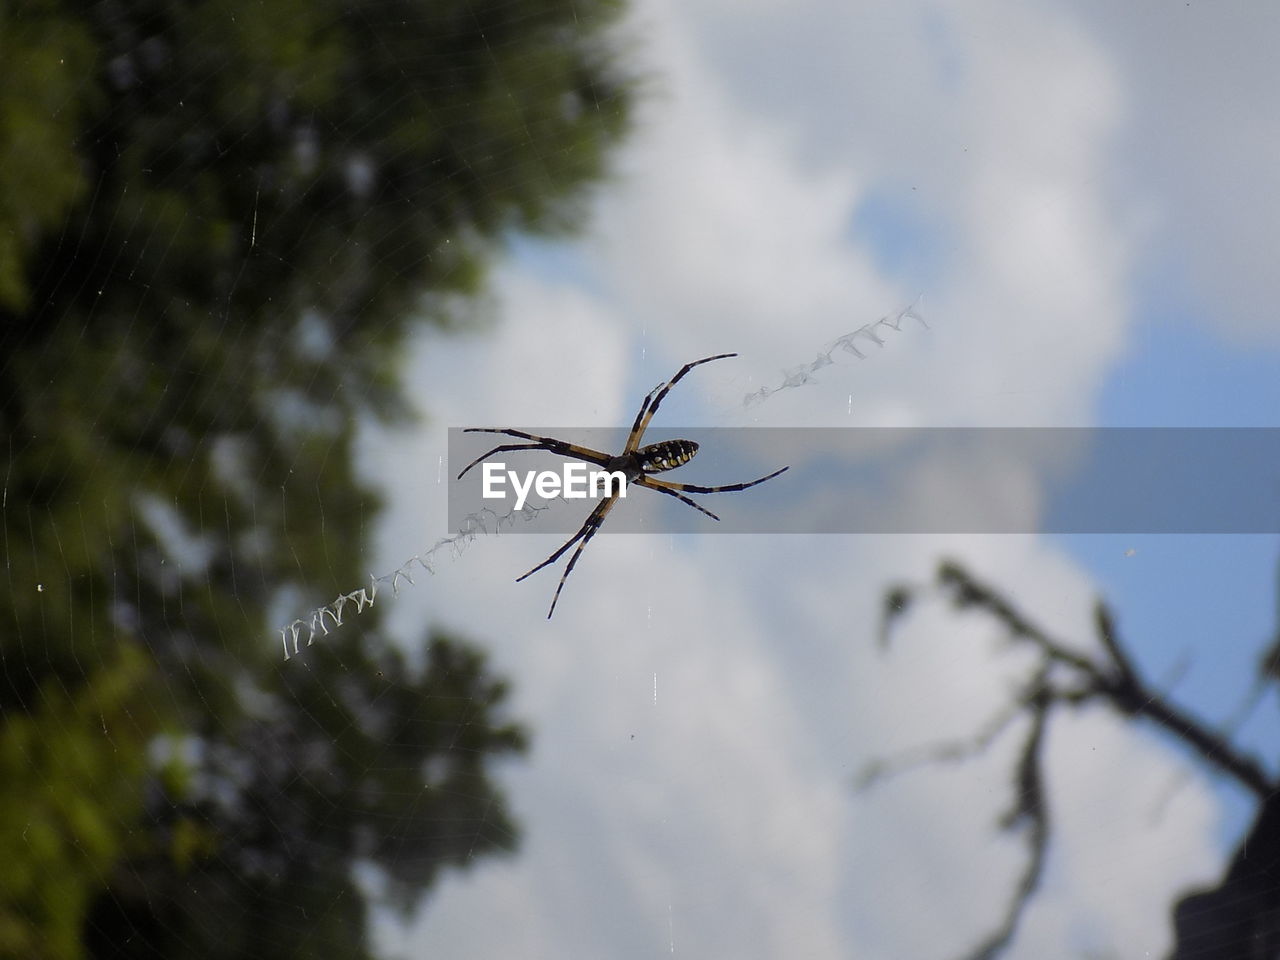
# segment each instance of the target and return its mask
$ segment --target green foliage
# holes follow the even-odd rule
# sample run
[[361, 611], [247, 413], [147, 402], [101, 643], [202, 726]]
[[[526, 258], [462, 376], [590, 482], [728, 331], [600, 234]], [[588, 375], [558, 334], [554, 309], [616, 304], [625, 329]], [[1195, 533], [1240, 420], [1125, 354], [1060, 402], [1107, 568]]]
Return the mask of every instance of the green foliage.
[[113, 863], [127, 851], [132, 824], [142, 809], [147, 742], [156, 729], [147, 690], [153, 670], [149, 660], [133, 645], [120, 645], [114, 661], [102, 664], [74, 694], [55, 682], [43, 683], [33, 712], [9, 717], [0, 729], [0, 836], [0, 956], [56, 959], [81, 957], [80, 921]]
[[[354, 862], [378, 868], [389, 904], [408, 911], [445, 868], [470, 866], [476, 853], [513, 851], [518, 830], [487, 774], [493, 760], [525, 750], [525, 732], [500, 718], [506, 686], [488, 678], [483, 656], [437, 634], [428, 640], [425, 668], [412, 671], [393, 647], [369, 651], [365, 643], [340, 637], [276, 668], [249, 700], [270, 706], [271, 716], [222, 714], [222, 734], [198, 739], [204, 758], [194, 779], [181, 763], [170, 763], [151, 804], [153, 842], [129, 860], [128, 871], [94, 906], [88, 923], [91, 955], [142, 957], [364, 957], [365, 903], [350, 876]], [[126, 950], [115, 935], [124, 929], [133, 939]], [[229, 808], [224, 798], [233, 789], [237, 802]], [[146, 910], [136, 894], [148, 892]], [[182, 742], [166, 738], [176, 753]]]
[[60, 224], [72, 205], [83, 197], [87, 185], [74, 143], [82, 117], [93, 105], [93, 91], [84, 89], [83, 78], [96, 72], [96, 49], [86, 25], [61, 16], [55, 1], [0, 4], [0, 309], [21, 310], [30, 303], [26, 274], [42, 240]]
[[0, 420], [7, 441], [3, 505], [6, 585], [0, 610], [0, 955], [64, 957], [364, 957], [365, 898], [351, 877], [355, 862], [376, 868], [391, 902], [408, 909], [447, 867], [515, 847], [517, 829], [486, 771], [497, 758], [524, 750], [525, 734], [503, 715], [504, 688], [457, 639], [425, 637], [426, 668], [412, 671], [379, 633], [378, 609], [283, 665], [274, 621], [327, 600], [365, 578], [359, 551], [379, 506], [351, 465], [357, 418], [405, 416], [396, 370], [413, 323], [455, 321], [456, 305], [482, 287], [485, 261], [511, 230], [554, 232], [572, 228], [625, 123], [629, 89], [610, 60], [606, 32], [621, 8], [610, 0], [390, 0], [354, 4], [337, 0], [102, 0], [11, 0], [0, 4]]

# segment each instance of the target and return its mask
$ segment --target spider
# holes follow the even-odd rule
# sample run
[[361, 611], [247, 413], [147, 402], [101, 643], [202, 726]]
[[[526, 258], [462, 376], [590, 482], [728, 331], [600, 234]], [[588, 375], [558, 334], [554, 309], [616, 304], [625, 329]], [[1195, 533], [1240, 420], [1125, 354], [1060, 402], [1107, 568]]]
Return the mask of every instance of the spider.
[[[641, 447], [640, 442], [659, 406], [673, 387], [695, 367], [712, 361], [738, 356], [734, 352], [707, 357], [685, 364], [670, 380], [657, 386], [645, 397], [636, 416], [622, 452], [615, 456], [553, 438], [540, 436], [513, 429], [469, 428], [463, 432], [491, 433], [519, 438], [529, 442], [501, 444], [472, 461], [458, 475], [459, 480], [475, 466], [494, 454], [508, 451], [542, 449], [564, 456], [596, 464], [610, 471], [622, 471], [630, 483], [674, 497], [715, 520], [721, 519], [686, 495], [741, 491], [765, 482], [787, 471], [787, 466], [750, 482], [708, 487], [654, 479], [653, 474], [675, 469], [689, 462], [698, 452], [699, 444], [686, 439], [672, 439]], [[621, 495], [620, 491], [611, 493], [596, 505], [578, 532], [545, 560], [518, 578], [519, 582], [558, 560], [574, 543], [578, 544], [563, 572], [552, 600], [547, 619], [551, 619], [566, 581], [583, 551]]]

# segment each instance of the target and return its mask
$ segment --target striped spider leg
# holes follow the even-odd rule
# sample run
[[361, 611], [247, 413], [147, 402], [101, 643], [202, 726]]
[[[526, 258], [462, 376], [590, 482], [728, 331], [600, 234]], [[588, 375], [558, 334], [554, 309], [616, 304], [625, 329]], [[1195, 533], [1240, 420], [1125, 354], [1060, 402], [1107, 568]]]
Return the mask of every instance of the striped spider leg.
[[[662, 402], [674, 386], [695, 367], [712, 361], [738, 356], [731, 353], [711, 356], [685, 364], [671, 379], [657, 386], [645, 397], [635, 418], [622, 452], [615, 456], [554, 438], [540, 436], [515, 429], [469, 428], [464, 431], [509, 436], [526, 442], [500, 444], [472, 461], [458, 475], [458, 480], [478, 464], [496, 453], [539, 449], [598, 465], [609, 471], [621, 471], [630, 483], [673, 497], [717, 521], [719, 517], [686, 495], [741, 491], [765, 482], [787, 471], [787, 466], [753, 481], [719, 486], [704, 486], [671, 482], [654, 478], [653, 474], [675, 469], [689, 462], [698, 452], [699, 444], [685, 439], [673, 439], [640, 447], [642, 438]], [[565, 582], [587, 544], [599, 529], [621, 495], [616, 491], [598, 503], [575, 534], [545, 560], [518, 578], [517, 583], [556, 561], [576, 544], [555, 591], [547, 617], [551, 619]]]

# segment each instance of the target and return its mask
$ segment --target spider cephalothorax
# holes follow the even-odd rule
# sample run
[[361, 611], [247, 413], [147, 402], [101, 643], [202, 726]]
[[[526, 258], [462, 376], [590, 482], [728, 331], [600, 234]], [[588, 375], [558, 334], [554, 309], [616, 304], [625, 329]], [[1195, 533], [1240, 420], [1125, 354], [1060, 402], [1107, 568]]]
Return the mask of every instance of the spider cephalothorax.
[[[518, 450], [542, 449], [568, 457], [597, 464], [610, 471], [621, 471], [626, 475], [628, 482], [672, 496], [716, 520], [717, 516], [685, 495], [741, 491], [771, 479], [788, 470], [786, 466], [763, 477], [749, 482], [710, 487], [678, 483], [653, 478], [652, 474], [672, 470], [689, 462], [698, 452], [699, 444], [686, 439], [674, 439], [639, 447], [640, 440], [662, 401], [677, 382], [696, 366], [712, 361], [737, 356], [732, 353], [708, 357], [685, 364], [670, 380], [657, 386], [645, 398], [638, 412], [622, 452], [615, 456], [567, 442], [511, 429], [469, 428], [465, 432], [493, 433], [519, 438], [528, 442], [502, 444], [475, 459], [458, 474], [459, 479], [479, 463], [496, 453]], [[555, 592], [548, 615], [550, 620], [564, 584], [582, 552], [622, 493], [613, 492], [600, 501], [575, 535], [544, 561], [518, 578], [517, 583], [557, 560], [574, 544], [578, 545], [563, 573]]]

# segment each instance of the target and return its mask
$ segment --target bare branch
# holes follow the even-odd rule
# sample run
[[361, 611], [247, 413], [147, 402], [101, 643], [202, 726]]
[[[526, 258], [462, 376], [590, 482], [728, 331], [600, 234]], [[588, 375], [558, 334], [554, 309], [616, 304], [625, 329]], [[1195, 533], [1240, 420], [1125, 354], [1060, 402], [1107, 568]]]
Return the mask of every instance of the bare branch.
[[1100, 639], [1112, 662], [1105, 667], [1072, 650], [1025, 617], [995, 591], [976, 580], [958, 563], [947, 561], [940, 565], [938, 576], [939, 587], [948, 593], [957, 607], [985, 609], [1006, 626], [1013, 640], [1022, 640], [1037, 646], [1048, 660], [1065, 665], [1079, 672], [1086, 683], [1085, 689], [1069, 699], [1073, 704], [1100, 698], [1125, 715], [1144, 717], [1203, 754], [1216, 768], [1259, 796], [1266, 796], [1277, 787], [1255, 758], [1239, 753], [1228, 741], [1194, 718], [1170, 704], [1142, 681], [1120, 639], [1110, 616], [1100, 604], [1095, 616]]
[[1116, 709], [1125, 714], [1144, 717], [1160, 726], [1175, 737], [1193, 748], [1222, 773], [1226, 774], [1259, 797], [1265, 799], [1277, 790], [1277, 785], [1253, 757], [1239, 753], [1227, 740], [1141, 685], [1118, 685], [1100, 692]]
[[[994, 590], [977, 580], [959, 563], [948, 561], [939, 565], [934, 588], [945, 594], [956, 608], [984, 611], [1004, 626], [1012, 643], [1030, 644], [1040, 654], [1040, 664], [1014, 701], [970, 739], [945, 743], [870, 764], [859, 774], [859, 790], [927, 763], [963, 761], [983, 752], [1024, 712], [1031, 713], [1031, 727], [1013, 774], [1015, 802], [1000, 823], [1003, 830], [1027, 826], [1028, 860], [999, 926], [965, 956], [965, 960], [991, 960], [1006, 950], [1014, 937], [1022, 912], [1041, 881], [1050, 833], [1041, 752], [1050, 711], [1058, 704], [1075, 707], [1099, 700], [1126, 717], [1144, 717], [1196, 752], [1215, 768], [1259, 797], [1272, 816], [1261, 816], [1254, 831], [1263, 850], [1280, 849], [1280, 785], [1255, 758], [1237, 749], [1226, 732], [1220, 734], [1179, 708], [1145, 683], [1121, 639], [1110, 611], [1101, 601], [1094, 608], [1095, 625], [1104, 656], [1081, 654], [1047, 632]], [[1187, 898], [1178, 909], [1179, 940], [1189, 943], [1220, 910], [1214, 893]], [[929, 587], [899, 585], [887, 591], [882, 609], [880, 646], [887, 646], [890, 636], [918, 595]], [[1255, 892], [1263, 886], [1257, 867], [1242, 854], [1222, 890], [1238, 887]], [[1267, 661], [1263, 666], [1251, 703], [1269, 679]], [[1264, 864], [1268, 891], [1274, 892], [1273, 861]], [[1261, 914], [1249, 909], [1239, 923], [1253, 923]], [[1280, 915], [1269, 906], [1267, 917]]]
[[1043, 875], [1050, 832], [1050, 824], [1041, 763], [1041, 746], [1053, 697], [1046, 688], [1030, 703], [1033, 722], [1018, 763], [1014, 778], [1016, 793], [1014, 805], [1002, 821], [1001, 826], [1006, 829], [1013, 829], [1027, 823], [1026, 839], [1029, 856], [1000, 925], [970, 952], [964, 955], [964, 960], [992, 960], [1005, 950], [1012, 941], [1026, 904], [1037, 889]]
[[854, 787], [859, 792], [871, 789], [884, 781], [921, 768], [938, 764], [962, 762], [986, 751], [1022, 713], [1027, 704], [1028, 696], [1019, 696], [983, 726], [973, 738], [955, 740], [918, 747], [893, 757], [874, 760], [865, 765], [855, 778]]
[[1099, 638], [1112, 660], [1120, 677], [1127, 681], [1137, 682], [1138, 675], [1130, 659], [1116, 638], [1113, 618], [1109, 609], [1103, 601], [1098, 600], [1095, 606], [1095, 624]]
[[881, 626], [879, 632], [879, 647], [884, 650], [888, 647], [892, 630], [897, 621], [909, 611], [914, 595], [913, 589], [905, 586], [897, 586], [886, 592], [882, 606]]

